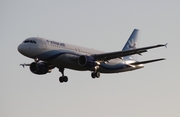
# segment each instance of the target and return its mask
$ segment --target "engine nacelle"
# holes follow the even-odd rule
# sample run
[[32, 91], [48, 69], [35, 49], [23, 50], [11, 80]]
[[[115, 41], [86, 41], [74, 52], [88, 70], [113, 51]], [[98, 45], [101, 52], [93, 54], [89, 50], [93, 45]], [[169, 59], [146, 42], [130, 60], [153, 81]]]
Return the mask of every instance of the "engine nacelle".
[[30, 66], [30, 70], [32, 73], [40, 75], [48, 73], [49, 69], [48, 70], [48, 65], [45, 63], [44, 62], [40, 62], [36, 63], [37, 62], [32, 62]]
[[95, 58], [94, 58], [90, 56], [85, 56], [83, 55], [78, 58], [78, 63], [80, 66], [87, 67], [95, 67], [97, 64]]

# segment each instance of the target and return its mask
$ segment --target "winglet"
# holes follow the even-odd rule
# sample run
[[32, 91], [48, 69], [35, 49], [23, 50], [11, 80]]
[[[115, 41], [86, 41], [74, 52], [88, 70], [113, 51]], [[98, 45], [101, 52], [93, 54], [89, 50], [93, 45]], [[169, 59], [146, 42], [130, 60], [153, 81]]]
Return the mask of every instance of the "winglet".
[[164, 46], [167, 48], [168, 43], [167, 42]]

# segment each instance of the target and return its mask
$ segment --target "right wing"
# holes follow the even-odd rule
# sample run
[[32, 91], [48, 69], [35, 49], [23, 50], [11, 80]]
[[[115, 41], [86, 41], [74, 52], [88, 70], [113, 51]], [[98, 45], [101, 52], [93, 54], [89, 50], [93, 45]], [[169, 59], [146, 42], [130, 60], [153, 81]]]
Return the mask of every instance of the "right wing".
[[156, 59], [144, 61], [132, 63], [130, 64], [133, 65], [145, 64], [158, 61], [165, 60], [165, 58], [160, 58], [162, 59]]
[[97, 54], [90, 55], [93, 56], [96, 60], [101, 61], [106, 61], [112, 59], [119, 58], [127, 56], [136, 54], [140, 54], [144, 52], [147, 52], [148, 49], [153, 49], [154, 48], [161, 47], [165, 46], [166, 48], [167, 44], [161, 44], [157, 45], [151, 46], [140, 48], [130, 50], [120, 51], [107, 53]]

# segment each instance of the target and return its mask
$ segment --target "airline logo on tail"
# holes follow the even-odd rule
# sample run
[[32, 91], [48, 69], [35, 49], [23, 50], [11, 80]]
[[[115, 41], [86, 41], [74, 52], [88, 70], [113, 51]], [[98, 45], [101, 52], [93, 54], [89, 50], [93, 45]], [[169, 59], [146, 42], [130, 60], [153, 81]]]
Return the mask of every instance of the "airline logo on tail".
[[136, 49], [136, 43], [133, 38], [131, 41], [129, 39], [128, 44], [129, 44], [128, 48], [131, 49]]
[[138, 38], [140, 33], [140, 30], [136, 29], [134, 29], [134, 30], [130, 36], [123, 49], [121, 50], [130, 50], [138, 48], [137, 47]]

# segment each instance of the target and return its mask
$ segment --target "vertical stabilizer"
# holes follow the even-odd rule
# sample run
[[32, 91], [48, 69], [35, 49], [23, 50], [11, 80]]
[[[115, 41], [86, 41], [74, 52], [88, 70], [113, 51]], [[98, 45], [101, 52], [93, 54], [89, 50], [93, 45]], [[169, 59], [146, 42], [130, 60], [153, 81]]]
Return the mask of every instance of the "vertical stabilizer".
[[138, 38], [140, 34], [140, 30], [136, 29], [134, 29], [134, 30], [126, 43], [123, 49], [124, 50], [130, 50], [138, 48], [137, 47]]
[[[122, 48], [123, 51], [128, 50], [130, 50], [138, 48], [138, 38], [140, 35], [140, 30], [138, 29], [134, 29], [134, 30], [130, 36], [123, 49]], [[129, 56], [125, 58], [131, 58], [131, 59], [135, 57], [133, 56]]]

